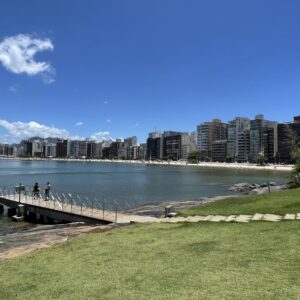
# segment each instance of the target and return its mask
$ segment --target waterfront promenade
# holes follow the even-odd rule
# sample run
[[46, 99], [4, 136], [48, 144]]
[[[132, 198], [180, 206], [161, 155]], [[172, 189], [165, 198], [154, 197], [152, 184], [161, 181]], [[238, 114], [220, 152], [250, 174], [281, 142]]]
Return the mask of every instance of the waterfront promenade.
[[31, 216], [34, 220], [38, 219], [45, 220], [57, 220], [61, 222], [83, 222], [95, 224], [100, 223], [116, 223], [121, 224], [153, 222], [156, 218], [148, 216], [141, 216], [122, 212], [116, 201], [110, 205], [111, 209], [106, 209], [106, 203], [98, 201], [97, 199], [79, 199], [76, 195], [68, 194], [64, 194], [53, 196], [51, 195], [50, 199], [45, 202], [44, 197], [39, 197], [35, 199], [31, 196], [22, 194], [19, 199], [19, 195], [12, 192], [9, 192], [0, 194], [0, 204], [15, 210], [17, 214], [21, 205], [23, 211], [19, 215]]
[[228, 222], [247, 223], [253, 221], [263, 221], [276, 222], [284, 220], [300, 220], [300, 213], [287, 213], [282, 215], [267, 213], [256, 213], [252, 215], [247, 215], [243, 214], [237, 215], [203, 215], [183, 217], [160, 217], [144, 216], [133, 214], [127, 214], [118, 210], [117, 205], [114, 210], [106, 210], [104, 206], [100, 207], [98, 203], [94, 202], [95, 207], [88, 207], [84, 205], [84, 202], [79, 203], [70, 194], [68, 202], [58, 197], [57, 198], [51, 197], [51, 200], [45, 201], [40, 198], [37, 199], [24, 195], [19, 198], [17, 194], [8, 194], [0, 196], [0, 204], [18, 210], [21, 204], [23, 208], [23, 214], [32, 216], [36, 219], [43, 219], [54, 220], [69, 222], [83, 222], [95, 224], [104, 224], [113, 223], [118, 224], [143, 223], [173, 223], [186, 222], [190, 223], [201, 222]]

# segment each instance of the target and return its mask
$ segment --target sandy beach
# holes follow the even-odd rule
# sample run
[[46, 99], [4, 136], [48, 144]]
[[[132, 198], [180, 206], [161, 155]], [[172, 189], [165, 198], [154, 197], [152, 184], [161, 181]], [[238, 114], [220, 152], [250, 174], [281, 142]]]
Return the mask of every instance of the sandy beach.
[[293, 169], [293, 165], [269, 164], [263, 166], [259, 166], [255, 164], [247, 163], [231, 163], [209, 162], [201, 162], [193, 164], [186, 161], [157, 161], [135, 160], [120, 160], [98, 159], [90, 159], [58, 158], [21, 158], [15, 157], [11, 158], [4, 157], [0, 158], [0, 159], [11, 160], [24, 160], [45, 161], [49, 160], [54, 161], [77, 162], [88, 163], [92, 162], [95, 163], [114, 163], [137, 164], [151, 165], [170, 166], [178, 166], [182, 167], [186, 166], [193, 167], [201, 167], [220, 168], [243, 169], [264, 170], [289, 172]]

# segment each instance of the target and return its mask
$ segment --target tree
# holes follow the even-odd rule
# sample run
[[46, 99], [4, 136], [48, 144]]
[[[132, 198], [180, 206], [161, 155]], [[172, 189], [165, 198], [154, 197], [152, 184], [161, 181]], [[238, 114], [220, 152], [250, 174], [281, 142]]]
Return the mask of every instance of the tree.
[[292, 159], [296, 161], [297, 153], [297, 152], [300, 147], [300, 138], [295, 130], [288, 124], [286, 124], [287, 135], [288, 139], [288, 146], [290, 149], [290, 154], [292, 158]]
[[235, 157], [233, 156], [227, 155], [225, 159], [225, 162], [230, 163], [231, 163], [235, 161]]
[[289, 177], [289, 180], [288, 184], [289, 188], [296, 188], [300, 187], [300, 148], [297, 148], [293, 153], [293, 159], [295, 160], [295, 164], [293, 169]]
[[208, 157], [204, 154], [198, 151], [194, 151], [190, 153], [188, 157], [188, 161], [196, 162], [203, 161], [207, 161], [208, 159]]
[[262, 155], [257, 155], [255, 159], [256, 164], [260, 166], [264, 166], [266, 162], [266, 160], [264, 156]]

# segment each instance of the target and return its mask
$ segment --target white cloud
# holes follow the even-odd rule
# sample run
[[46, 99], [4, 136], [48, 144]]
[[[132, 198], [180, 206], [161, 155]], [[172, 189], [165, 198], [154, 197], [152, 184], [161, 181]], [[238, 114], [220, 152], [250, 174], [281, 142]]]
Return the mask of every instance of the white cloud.
[[85, 124], [81, 121], [78, 122], [77, 121], [75, 125], [78, 126], [83, 126]]
[[5, 140], [12, 143], [17, 142], [23, 139], [27, 139], [36, 136], [38, 136], [42, 138], [53, 137], [66, 138], [70, 137], [69, 132], [65, 129], [61, 129], [59, 128], [46, 126], [33, 121], [29, 122], [19, 122], [21, 121], [11, 123], [5, 120], [0, 120], [0, 126], [4, 128], [6, 132], [5, 136]]
[[34, 56], [39, 52], [48, 50], [53, 51], [54, 47], [50, 39], [42, 39], [34, 38], [30, 35], [20, 34], [15, 36], [7, 37], [0, 43], [0, 61], [5, 68], [13, 73], [18, 74], [24, 73], [30, 76], [41, 74], [43, 75], [43, 78], [46, 83], [51, 83], [54, 81], [53, 77], [55, 74], [55, 70], [49, 63], [45, 62], [39, 62], [35, 61]]
[[92, 134], [90, 138], [93, 140], [100, 141], [112, 139], [110, 136], [110, 132], [106, 131], [100, 131], [98, 132], [97, 132], [93, 134]]
[[[71, 135], [68, 130], [54, 127], [55, 126], [47, 126], [34, 121], [26, 122], [9, 122], [5, 120], [0, 119], [0, 127], [4, 128], [5, 132], [2, 136], [0, 134], [0, 143], [17, 143], [24, 139], [33, 138], [31, 137], [37, 136], [41, 138], [53, 137], [69, 139], [76, 140], [86, 140], [83, 136]], [[98, 131], [91, 135], [90, 139], [98, 141], [98, 142], [106, 140], [114, 140], [110, 135], [110, 131]]]

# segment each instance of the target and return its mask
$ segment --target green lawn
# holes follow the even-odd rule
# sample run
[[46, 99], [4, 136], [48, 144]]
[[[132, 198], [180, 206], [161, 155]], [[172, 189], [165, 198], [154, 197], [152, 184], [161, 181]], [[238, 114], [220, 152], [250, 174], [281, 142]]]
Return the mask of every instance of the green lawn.
[[88, 234], [49, 249], [22, 256], [16, 259], [0, 263], [0, 299], [16, 299], [175, 299], [299, 299], [300, 291], [300, 221], [288, 221], [276, 223], [255, 222], [245, 224], [229, 223], [195, 223], [132, 225], [101, 233]]
[[249, 214], [251, 215], [257, 213], [269, 213], [280, 214], [282, 215], [286, 213], [300, 213], [300, 189], [294, 189], [277, 192], [269, 193], [261, 195], [255, 196], [247, 196], [235, 198], [230, 198], [201, 206], [189, 209], [178, 214], [182, 216], [203, 215], [208, 215], [212, 214], [214, 215]]

